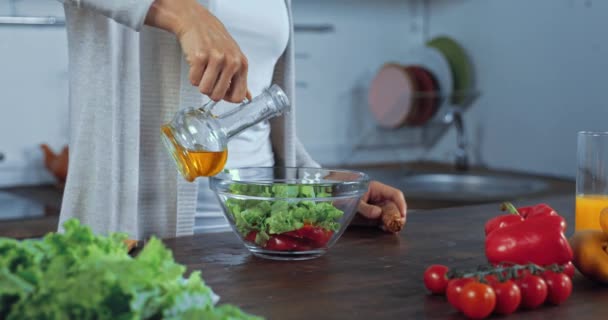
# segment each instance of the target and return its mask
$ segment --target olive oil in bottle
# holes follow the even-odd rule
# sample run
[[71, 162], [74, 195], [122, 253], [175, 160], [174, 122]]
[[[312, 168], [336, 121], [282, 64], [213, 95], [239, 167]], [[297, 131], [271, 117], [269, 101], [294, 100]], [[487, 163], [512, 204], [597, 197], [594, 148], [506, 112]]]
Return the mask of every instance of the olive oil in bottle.
[[168, 148], [171, 150], [171, 154], [177, 165], [178, 169], [182, 175], [187, 181], [192, 182], [198, 177], [204, 177], [216, 175], [218, 173], [223, 169], [227, 159], [227, 148], [220, 152], [200, 150], [189, 150], [182, 147], [177, 143], [169, 126], [165, 125], [161, 129], [165, 142], [169, 144]]
[[272, 85], [251, 101], [243, 104], [232, 110], [219, 115], [213, 114], [212, 110], [214, 103], [207, 104], [202, 107], [192, 107], [184, 108], [177, 112], [171, 121], [161, 127], [161, 137], [167, 150], [174, 160], [179, 171], [186, 180], [192, 182], [198, 177], [204, 177], [216, 175], [224, 168], [227, 160], [227, 146], [230, 139], [253, 125], [281, 114], [289, 109], [289, 101], [285, 93], [276, 85]]

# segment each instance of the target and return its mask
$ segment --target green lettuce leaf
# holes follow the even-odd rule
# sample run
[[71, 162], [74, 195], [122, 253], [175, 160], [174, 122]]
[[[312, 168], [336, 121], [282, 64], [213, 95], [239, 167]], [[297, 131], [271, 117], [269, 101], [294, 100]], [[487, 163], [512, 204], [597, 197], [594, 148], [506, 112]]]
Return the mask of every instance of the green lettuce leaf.
[[[111, 319], [130, 320], [167, 318], [172, 319], [187, 319], [205, 313], [222, 315], [223, 309], [214, 306], [217, 297], [203, 281], [199, 272], [192, 272], [188, 278], [184, 277], [185, 267], [175, 262], [171, 253], [159, 239], [152, 238], [135, 259], [129, 256], [124, 242], [125, 234], [113, 234], [107, 237], [97, 236], [87, 227], [80, 225], [77, 220], [69, 220], [64, 224], [65, 234], [48, 234], [42, 241], [0, 239], [0, 318], [9, 320], [50, 319]], [[224, 319], [256, 319], [237, 310]]]
[[328, 201], [313, 201], [309, 200], [295, 201], [281, 199], [327, 197], [331, 197], [332, 187], [327, 185], [304, 184], [300, 185], [276, 184], [269, 186], [250, 185], [234, 183], [230, 187], [232, 192], [240, 195], [264, 197], [278, 197], [276, 201], [266, 200], [247, 200], [232, 198], [226, 200], [226, 208], [234, 220], [236, 228], [241, 235], [246, 236], [253, 231], [257, 231], [256, 241], [257, 245], [264, 245], [268, 239], [269, 235], [282, 233], [296, 230], [307, 224], [318, 226], [331, 231], [337, 231], [340, 227], [339, 221], [344, 213]]

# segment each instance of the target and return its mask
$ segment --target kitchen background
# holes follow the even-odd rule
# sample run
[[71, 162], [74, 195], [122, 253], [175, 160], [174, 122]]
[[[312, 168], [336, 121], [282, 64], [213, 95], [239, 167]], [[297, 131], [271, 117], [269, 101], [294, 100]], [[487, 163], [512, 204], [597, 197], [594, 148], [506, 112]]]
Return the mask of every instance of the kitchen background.
[[[575, 172], [576, 132], [580, 130], [606, 130], [608, 117], [605, 95], [608, 90], [608, 2], [596, 0], [376, 0], [294, 0], [295, 21], [300, 27], [296, 37], [298, 92], [298, 131], [301, 139], [315, 158], [325, 166], [338, 166], [346, 163], [399, 162], [427, 159], [452, 162], [456, 144], [455, 130], [451, 125], [436, 143], [429, 145], [408, 143], [408, 137], [418, 135], [422, 129], [401, 130], [397, 133], [385, 132], [380, 135], [403, 137], [404, 144], [364, 148], [357, 147], [370, 133], [359, 125], [361, 120], [373, 121], [364, 109], [366, 85], [382, 63], [389, 61], [407, 61], [409, 52], [423, 45], [426, 40], [436, 35], [448, 35], [457, 40], [467, 51], [475, 67], [477, 88], [482, 95], [465, 111], [464, 119], [473, 164], [574, 178]], [[43, 167], [39, 143], [47, 143], [57, 150], [66, 143], [69, 134], [67, 101], [67, 47], [64, 27], [0, 25], [0, 151], [5, 157], [0, 162], [0, 186], [41, 183], [52, 180]], [[1, 0], [0, 16], [63, 16], [62, 6], [54, 0]]]

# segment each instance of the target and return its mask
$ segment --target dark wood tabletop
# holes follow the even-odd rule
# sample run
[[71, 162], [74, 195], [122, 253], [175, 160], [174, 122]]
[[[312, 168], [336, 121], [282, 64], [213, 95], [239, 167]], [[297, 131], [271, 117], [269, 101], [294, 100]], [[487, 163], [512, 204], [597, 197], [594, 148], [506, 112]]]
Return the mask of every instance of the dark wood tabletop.
[[[484, 262], [483, 226], [486, 220], [499, 212], [497, 203], [476, 206], [418, 211], [409, 214], [406, 228], [398, 235], [386, 234], [373, 228], [351, 227], [325, 256], [313, 260], [292, 262], [266, 260], [252, 256], [232, 233], [207, 234], [165, 240], [166, 244], [173, 250], [176, 260], [186, 265], [190, 271], [201, 270], [204, 279], [221, 298], [221, 303], [236, 304], [246, 311], [270, 319], [465, 319], [455, 312], [444, 298], [427, 294], [422, 281], [423, 272], [428, 265], [437, 263], [455, 267], [473, 267]], [[511, 319], [602, 319], [608, 312], [608, 288], [594, 284], [577, 273], [574, 280], [574, 291], [569, 300], [559, 307], [546, 306], [533, 311], [520, 311], [506, 318]], [[574, 218], [574, 196], [564, 196], [514, 203], [518, 206], [546, 202], [555, 208], [568, 221], [568, 236], [572, 233]]]

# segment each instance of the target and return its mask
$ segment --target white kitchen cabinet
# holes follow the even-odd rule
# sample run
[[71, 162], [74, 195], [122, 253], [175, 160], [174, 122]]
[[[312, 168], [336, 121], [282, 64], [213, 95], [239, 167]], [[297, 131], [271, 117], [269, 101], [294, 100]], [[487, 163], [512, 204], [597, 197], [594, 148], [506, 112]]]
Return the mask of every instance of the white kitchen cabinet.
[[[0, 152], [4, 154], [4, 160], [0, 162], [0, 186], [44, 183], [52, 180], [43, 168], [42, 155], [38, 147], [40, 143], [47, 143], [54, 148], [58, 149], [67, 143], [69, 131], [68, 124], [68, 82], [67, 41], [64, 27], [16, 25], [0, 25]], [[58, 1], [15, 0], [16, 13], [12, 11], [6, 0], [0, 6], [0, 16], [18, 15], [23, 16], [54, 16], [63, 17], [63, 8]]]

